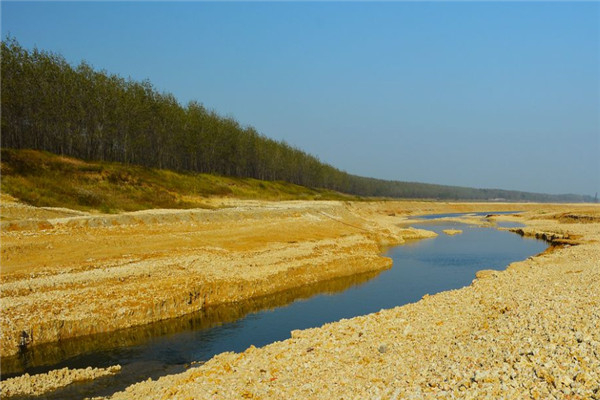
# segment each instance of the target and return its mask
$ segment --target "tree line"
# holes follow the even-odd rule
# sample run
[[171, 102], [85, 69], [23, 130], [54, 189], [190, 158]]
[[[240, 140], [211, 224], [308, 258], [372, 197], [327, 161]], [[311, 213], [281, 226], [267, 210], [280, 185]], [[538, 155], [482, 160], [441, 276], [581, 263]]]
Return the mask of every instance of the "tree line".
[[[36, 49], [30, 51], [22, 47], [15, 38], [7, 37], [2, 41], [1, 54], [1, 143], [2, 147], [38, 149], [88, 160], [113, 161], [167, 169], [271, 180], [281, 180], [305, 186], [323, 188], [364, 196], [455, 199], [486, 199], [503, 198], [509, 200], [562, 200], [544, 195], [498, 190], [487, 190], [381, 180], [351, 175], [321, 161], [317, 158], [285, 143], [273, 140], [257, 132], [253, 127], [243, 126], [233, 118], [223, 117], [194, 100], [182, 107], [172, 94], [159, 92], [148, 80], [139, 82], [95, 69], [84, 61], [74, 67], [58, 54]], [[578, 197], [561, 199], [565, 201], [583, 200]]]

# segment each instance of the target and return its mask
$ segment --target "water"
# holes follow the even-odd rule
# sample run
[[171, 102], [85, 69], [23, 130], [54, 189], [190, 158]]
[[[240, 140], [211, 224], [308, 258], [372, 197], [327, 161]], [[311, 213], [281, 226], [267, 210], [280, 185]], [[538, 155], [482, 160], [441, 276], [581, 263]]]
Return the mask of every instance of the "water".
[[449, 218], [465, 216], [465, 215], [470, 216], [486, 216], [491, 214], [498, 215], [515, 214], [520, 212], [518, 211], [502, 211], [500, 212], [492, 212], [494, 213], [486, 212], [462, 213], [454, 213], [432, 214], [424, 215], [420, 216], [416, 216], [417, 219], [430, 220], [442, 218]]
[[[417, 301], [424, 295], [469, 285], [475, 277], [475, 272], [482, 269], [503, 269], [510, 263], [541, 252], [548, 246], [544, 242], [524, 238], [508, 232], [454, 223], [435, 223], [425, 221], [417, 227], [436, 231], [440, 235], [436, 238], [414, 241], [391, 249], [385, 254], [394, 259], [394, 266], [390, 270], [338, 279], [237, 304], [210, 308], [193, 315], [109, 334], [97, 335], [34, 348], [18, 357], [2, 359], [3, 378], [24, 372], [37, 373], [67, 366], [71, 368], [100, 367], [121, 364], [122, 370], [118, 375], [86, 383], [76, 383], [42, 398], [48, 399], [79, 398], [112, 394], [138, 381], [184, 371], [190, 362], [207, 360], [216, 354], [226, 351], [240, 352], [252, 345], [259, 347], [277, 341], [289, 338], [291, 330], [315, 327], [344, 318], [349, 318]], [[442, 229], [463, 229], [463, 234], [452, 236], [443, 234]]]

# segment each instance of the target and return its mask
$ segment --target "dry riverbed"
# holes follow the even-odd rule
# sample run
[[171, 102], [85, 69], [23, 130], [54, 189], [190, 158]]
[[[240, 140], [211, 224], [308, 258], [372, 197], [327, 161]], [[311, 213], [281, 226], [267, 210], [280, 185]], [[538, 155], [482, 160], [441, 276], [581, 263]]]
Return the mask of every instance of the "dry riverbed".
[[600, 323], [600, 208], [591, 206], [469, 203], [397, 202], [346, 203], [334, 202], [244, 202], [226, 199], [216, 205], [228, 207], [215, 210], [156, 210], [107, 216], [28, 207], [2, 196], [1, 355], [16, 353], [23, 332], [29, 345], [122, 328], [186, 314], [208, 305], [240, 300], [340, 276], [388, 268], [392, 261], [380, 255], [384, 246], [432, 235], [428, 232], [397, 226], [416, 215], [455, 212], [530, 210], [520, 217], [499, 216], [490, 218], [520, 221], [528, 226], [517, 233], [542, 236], [564, 247], [510, 266], [506, 272], [480, 272], [473, 286], [427, 297], [417, 303], [292, 334], [292, 339], [238, 354], [225, 353], [187, 372], [132, 386], [113, 398], [403, 398], [485, 398], [547, 398], [552, 394], [560, 398], [599, 398], [600, 340], [597, 327]]

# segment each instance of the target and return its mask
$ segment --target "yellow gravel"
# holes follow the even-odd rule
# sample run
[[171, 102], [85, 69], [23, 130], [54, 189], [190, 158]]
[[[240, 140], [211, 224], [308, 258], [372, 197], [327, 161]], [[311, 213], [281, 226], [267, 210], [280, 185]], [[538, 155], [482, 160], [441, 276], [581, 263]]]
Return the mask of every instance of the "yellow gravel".
[[38, 396], [51, 391], [68, 385], [75, 382], [91, 380], [106, 376], [117, 374], [121, 369], [120, 365], [104, 368], [99, 368], [73, 369], [65, 368], [51, 371], [47, 373], [33, 375], [25, 374], [21, 376], [2, 381], [0, 392], [4, 400], [15, 396]]

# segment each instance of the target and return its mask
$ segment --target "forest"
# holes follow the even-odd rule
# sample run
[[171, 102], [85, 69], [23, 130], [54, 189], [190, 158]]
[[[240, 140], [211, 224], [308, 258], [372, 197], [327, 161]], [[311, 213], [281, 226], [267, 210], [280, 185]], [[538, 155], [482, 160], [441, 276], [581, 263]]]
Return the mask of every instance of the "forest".
[[140, 82], [95, 69], [84, 61], [74, 67], [59, 54], [37, 49], [25, 50], [15, 38], [7, 37], [2, 40], [1, 55], [1, 147], [6, 148], [41, 150], [91, 161], [111, 161], [156, 168], [276, 181], [283, 181], [308, 187], [328, 189], [360, 196], [407, 198], [530, 201], [591, 201], [592, 197], [575, 195], [551, 195], [494, 189], [481, 189], [375, 179], [352, 175], [321, 161], [316, 157], [282, 142], [271, 139], [231, 118], [221, 116], [194, 100], [182, 106], [172, 94], [158, 91], [147, 79]]

